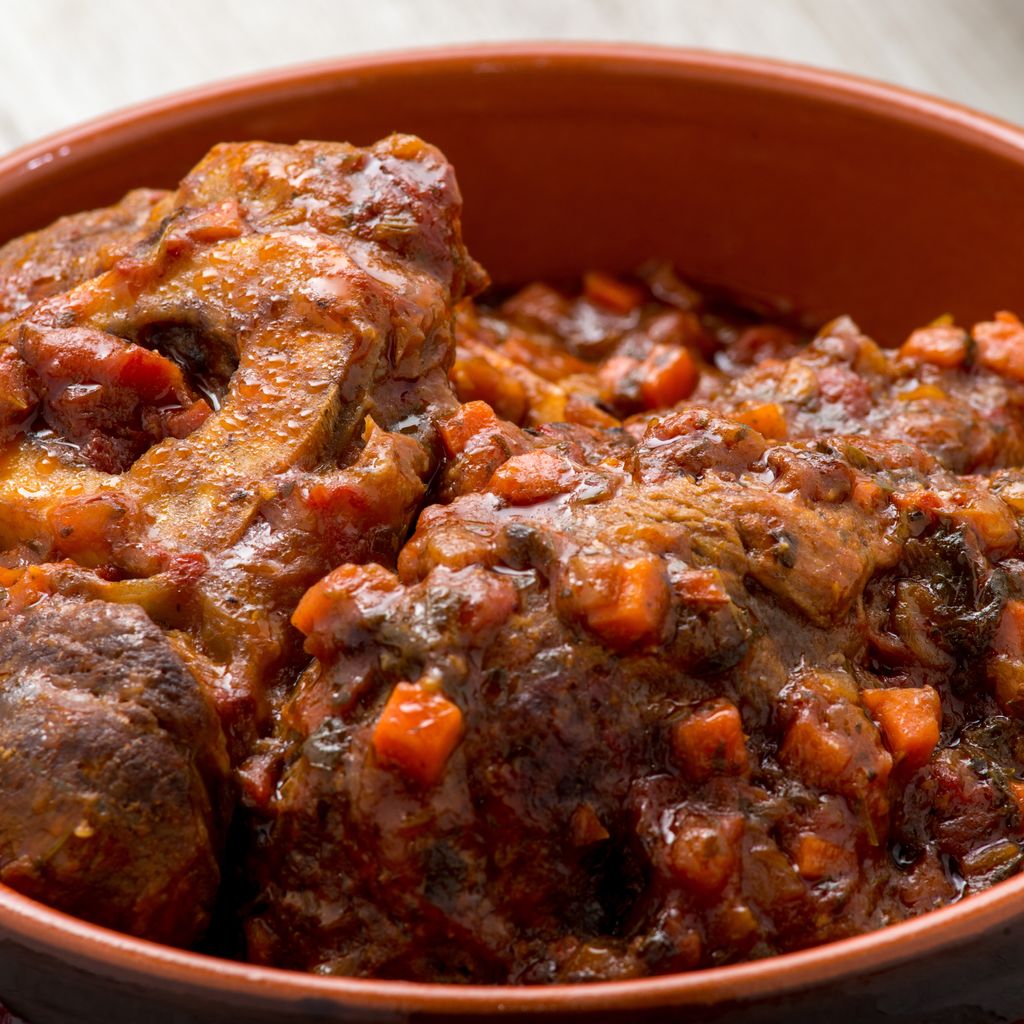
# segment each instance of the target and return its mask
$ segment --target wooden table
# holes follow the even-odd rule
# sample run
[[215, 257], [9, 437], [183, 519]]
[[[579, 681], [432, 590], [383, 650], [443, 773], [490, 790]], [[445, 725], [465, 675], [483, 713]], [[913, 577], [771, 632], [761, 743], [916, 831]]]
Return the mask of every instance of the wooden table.
[[4, 29], [0, 36], [0, 151], [111, 109], [185, 87], [262, 68], [360, 52], [446, 43], [538, 38], [642, 41], [754, 53], [851, 71], [949, 97], [1020, 123], [1024, 121], [1024, 0], [475, 0], [180, 0], [162, 5], [116, 0], [85, 4], [78, 0], [35, 0], [4, 5]]

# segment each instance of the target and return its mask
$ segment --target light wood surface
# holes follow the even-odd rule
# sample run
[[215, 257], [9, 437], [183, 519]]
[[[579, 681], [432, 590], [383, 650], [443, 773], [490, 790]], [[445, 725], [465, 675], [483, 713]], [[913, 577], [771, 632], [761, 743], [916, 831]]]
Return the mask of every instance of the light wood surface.
[[0, 0], [5, 25], [0, 35], [0, 151], [117, 107], [189, 86], [258, 69], [347, 54], [443, 43], [547, 38], [644, 41], [759, 54], [856, 72], [951, 98], [1017, 122], [1024, 122], [1024, 0], [180, 0], [159, 4], [138, 0]]

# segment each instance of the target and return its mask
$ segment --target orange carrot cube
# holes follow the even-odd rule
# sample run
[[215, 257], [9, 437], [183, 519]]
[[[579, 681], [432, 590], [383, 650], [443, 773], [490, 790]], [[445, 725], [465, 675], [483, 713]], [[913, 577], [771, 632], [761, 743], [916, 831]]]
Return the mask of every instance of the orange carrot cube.
[[454, 457], [463, 451], [472, 437], [485, 431], [499, 429], [500, 422], [494, 411], [485, 401], [472, 401], [463, 405], [451, 416], [439, 423], [438, 430], [448, 455]]
[[944, 400], [948, 397], [948, 393], [936, 385], [932, 384], [920, 384], [910, 389], [899, 393], [897, 396], [900, 401]]
[[460, 400], [467, 403], [479, 400], [490, 406], [498, 416], [518, 424], [522, 422], [528, 408], [528, 398], [523, 385], [512, 376], [487, 359], [476, 355], [464, 355], [460, 353], [451, 371], [450, 375]]
[[777, 403], [766, 403], [748, 407], [735, 413], [732, 418], [749, 426], [769, 439], [784, 440], [788, 435], [788, 428], [783, 407]]
[[417, 683], [400, 682], [394, 688], [375, 727], [372, 739], [375, 754], [382, 764], [395, 766], [410, 778], [423, 785], [433, 785], [441, 779], [448, 759], [462, 736], [463, 717], [459, 708], [445, 697], [435, 685], [423, 680]]
[[724, 699], [709, 703], [676, 724], [672, 731], [672, 746], [686, 776], [695, 782], [703, 782], [715, 775], [744, 773], [749, 767], [745, 736], [739, 711], [734, 704]]
[[644, 294], [641, 289], [604, 273], [594, 271], [583, 274], [583, 295], [588, 301], [621, 315], [627, 315], [642, 304], [644, 300]]
[[699, 374], [693, 356], [686, 348], [658, 344], [640, 366], [639, 374], [644, 405], [650, 409], [670, 407], [690, 396], [696, 386]]
[[1024, 781], [1018, 780], [1011, 780], [1008, 784], [1008, 788], [1011, 796], [1021, 817], [1024, 818]]
[[488, 488], [511, 505], [524, 505], [544, 501], [558, 494], [571, 491], [576, 482], [576, 472], [571, 462], [554, 452], [543, 449], [539, 449], [510, 458], [495, 470], [488, 484]]
[[937, 324], [914, 331], [900, 349], [900, 356], [948, 369], [962, 365], [966, 360], [969, 349], [969, 339], [966, 331], [951, 324]]
[[660, 635], [669, 603], [669, 589], [661, 560], [653, 556], [645, 556], [623, 562], [608, 560], [591, 562], [589, 566], [593, 574], [573, 597], [573, 603], [582, 614], [588, 628], [606, 644], [621, 649], [643, 641], [654, 640]]
[[805, 834], [800, 837], [796, 851], [795, 864], [800, 875], [808, 881], [816, 881], [839, 874], [849, 857], [846, 850], [813, 834]]
[[1024, 654], [1024, 601], [1016, 600], [1008, 600], [1005, 606], [991, 644], [992, 653], [1018, 659]]
[[708, 899], [719, 896], [736, 870], [739, 859], [738, 845], [743, 833], [743, 819], [738, 815], [715, 815], [693, 814], [676, 823], [675, 837], [669, 850], [668, 861], [670, 871], [699, 896]]
[[799, 716], [787, 731], [778, 754], [783, 764], [794, 769], [803, 777], [823, 788], [842, 790], [853, 753], [848, 739], [808, 716]]
[[378, 605], [401, 587], [395, 575], [380, 565], [370, 563], [366, 565], [343, 564], [335, 569], [308, 589], [300, 600], [291, 618], [292, 624], [307, 637], [305, 649], [318, 657], [327, 658], [339, 647], [344, 648], [347, 635], [364, 622], [365, 608]]
[[1007, 312], [999, 312], [994, 321], [980, 323], [975, 326], [972, 333], [977, 344], [979, 361], [984, 365], [998, 373], [1024, 383], [1024, 325], [1014, 314]]
[[898, 688], [866, 689], [861, 692], [862, 702], [879, 726], [886, 744], [897, 764], [905, 764], [910, 770], [927, 763], [939, 739], [941, 724], [941, 705], [938, 693], [930, 686], [916, 688]]

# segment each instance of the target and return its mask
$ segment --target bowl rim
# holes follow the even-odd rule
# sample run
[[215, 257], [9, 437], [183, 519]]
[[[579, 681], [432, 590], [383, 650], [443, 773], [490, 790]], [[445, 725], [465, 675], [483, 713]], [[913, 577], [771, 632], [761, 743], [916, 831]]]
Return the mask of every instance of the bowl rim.
[[[232, 961], [128, 936], [64, 914], [0, 885], [0, 932], [26, 947], [107, 976], [166, 988], [183, 986], [212, 997], [222, 996], [279, 1005], [309, 998], [355, 1009], [449, 1014], [608, 1010], [711, 1004], [774, 995], [891, 967], [963, 942], [1003, 925], [1024, 906], [1024, 873], [949, 906], [868, 933], [765, 959], [648, 978], [549, 986], [457, 985], [323, 976]], [[318, 89], [347, 77], [358, 81], [442, 72], [487, 74], [546, 68], [598, 70], [616, 74], [664, 74], [798, 97], [856, 110], [931, 131], [1024, 165], [1024, 129], [949, 101], [853, 75], [764, 58], [645, 44], [522, 41], [511, 43], [454, 45], [355, 55], [251, 73], [148, 100], [53, 133], [0, 156], [0, 194], [54, 162], [94, 158], [134, 136], [144, 121], [148, 137], [188, 123], [206, 111], [231, 112], [272, 96]]]

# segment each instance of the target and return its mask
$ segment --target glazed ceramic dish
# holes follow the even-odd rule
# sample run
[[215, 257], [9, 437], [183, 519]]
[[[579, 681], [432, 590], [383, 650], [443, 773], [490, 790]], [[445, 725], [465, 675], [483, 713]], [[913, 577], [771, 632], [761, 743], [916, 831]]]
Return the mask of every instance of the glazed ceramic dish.
[[[149, 104], [43, 141], [0, 160], [0, 235], [12, 237], [63, 214], [108, 203], [136, 185], [170, 186], [215, 142], [234, 139], [344, 139], [364, 145], [394, 129], [418, 134], [441, 147], [457, 169], [466, 204], [465, 230], [469, 247], [501, 285], [569, 277], [588, 267], [627, 272], [652, 254], [673, 261], [686, 276], [799, 310], [814, 322], [848, 310], [879, 340], [895, 344], [914, 326], [947, 311], [963, 323], [1024, 303], [1024, 132], [958, 108], [873, 84], [764, 62], [656, 49], [525, 45], [367, 58], [274, 73]], [[1024, 876], [955, 905], [872, 934], [768, 960], [643, 980], [546, 987], [449, 986], [320, 977], [244, 965], [155, 945], [91, 926], [0, 888], [0, 998], [34, 1024], [85, 1022], [424, 1020], [483, 1017], [775, 1021], [784, 1013], [801, 1019], [939, 1021], [1004, 1020], [1024, 1016], [1024, 974], [1013, 954], [1024, 933]]]

